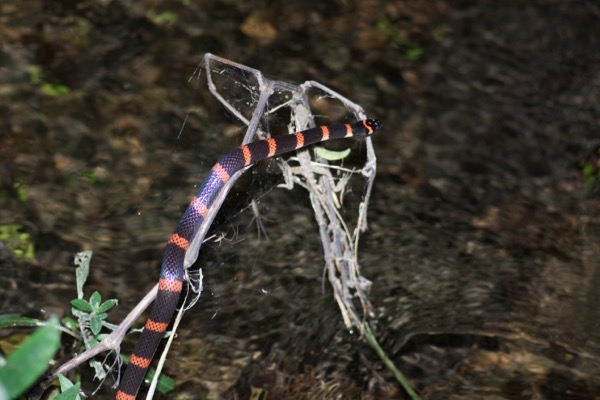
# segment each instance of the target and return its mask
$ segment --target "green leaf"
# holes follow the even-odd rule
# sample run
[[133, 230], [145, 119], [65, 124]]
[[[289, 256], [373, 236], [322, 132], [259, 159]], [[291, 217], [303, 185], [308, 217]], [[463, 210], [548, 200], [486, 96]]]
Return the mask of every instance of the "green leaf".
[[[49, 322], [33, 318], [25, 317], [14, 315], [7, 314], [9, 315], [0, 315], [0, 329], [10, 328], [17, 327], [40, 327], [47, 326]], [[58, 326], [60, 330], [68, 334], [77, 338], [78, 325], [75, 322], [75, 326], [70, 326], [64, 322], [64, 327]], [[0, 400], [2, 400], [1, 396]]]
[[98, 291], [93, 291], [95, 292], [91, 295], [89, 303], [95, 311], [100, 305], [102, 298], [101, 300], [101, 296]]
[[108, 314], [106, 313], [98, 313], [100, 314], [96, 314], [95, 317], [98, 318], [103, 321], [103, 320], [107, 318]]
[[175, 385], [175, 380], [167, 375], [161, 374], [159, 377], [157, 385], [157, 390], [161, 393], [165, 394], [173, 390]]
[[46, 94], [52, 96], [57, 96], [61, 95], [68, 94], [70, 91], [69, 87], [59, 84], [45, 83], [41, 85], [41, 87], [42, 91]]
[[[118, 328], [120, 326], [118, 325], [112, 324], [106, 321], [104, 321], [104, 326], [111, 330], [114, 330]], [[141, 332], [142, 330], [143, 329], [139, 329], [131, 328], [131, 331], [134, 332]]]
[[78, 382], [67, 389], [65, 390], [54, 398], [54, 400], [79, 400], [80, 398], [79, 393], [80, 387], [80, 383]]
[[411, 61], [415, 61], [419, 59], [423, 54], [423, 49], [422, 49], [418, 47], [411, 47], [405, 51], [405, 57]]
[[81, 174], [84, 178], [86, 178], [89, 183], [93, 184], [97, 182], [98, 180], [98, 173], [94, 170], [88, 170], [86, 171], [82, 171]]
[[101, 362], [94, 360], [89, 360], [89, 365], [94, 369], [95, 373], [94, 379], [103, 380], [104, 380], [107, 375], [107, 372], [105, 371]]
[[79, 329], [79, 325], [77, 321], [70, 317], [64, 317], [61, 321], [64, 326], [68, 329], [75, 332], [76, 331]]
[[68, 378], [61, 374], [58, 374], [58, 378], [60, 386], [60, 390], [64, 392], [65, 390], [74, 386], [74, 385]]
[[113, 307], [118, 304], [118, 301], [115, 299], [110, 299], [106, 301], [99, 306], [97, 311], [100, 313], [101, 313], [105, 312], [109, 310]]
[[[161, 393], [165, 394], [173, 390], [175, 385], [175, 380], [172, 378], [164, 374], [160, 374], [157, 383], [156, 389]], [[155, 368], [150, 368], [147, 373], [145, 377], [145, 382], [148, 383], [152, 381], [156, 372]]]
[[10, 398], [15, 398], [27, 390], [46, 370], [50, 361], [60, 345], [60, 332], [57, 328], [58, 322], [54, 316], [49, 322], [48, 326], [39, 329], [28, 338], [15, 350], [8, 356], [7, 363], [4, 367], [0, 368], [0, 382], [5, 387]]
[[95, 335], [99, 334], [102, 328], [102, 319], [97, 316], [92, 316], [90, 319], [90, 329], [94, 335]]
[[316, 147], [315, 150], [316, 155], [328, 161], [337, 161], [346, 158], [350, 153], [350, 149], [348, 149], [341, 151], [334, 151], [326, 149], [322, 147]]
[[[105, 333], [104, 334], [100, 334], [94, 339], [97, 340], [99, 343], [111, 334]], [[106, 323], [103, 322], [103, 326], [106, 326]]]
[[81, 400], [81, 397], [79, 396], [80, 386], [80, 382], [75, 384], [71, 382], [68, 378], [61, 374], [58, 374], [58, 378], [60, 385], [60, 389], [61, 393], [54, 398], [54, 400], [58, 399], [67, 400]]
[[174, 13], [169, 11], [167, 11], [160, 14], [154, 16], [152, 19], [155, 24], [160, 25], [170, 24], [176, 21], [177, 17], [178, 16]]
[[84, 311], [88, 312], [92, 312], [93, 311], [93, 307], [85, 300], [81, 299], [73, 299], [72, 301], [71, 299], [71, 304], [78, 309]]
[[6, 314], [8, 315], [0, 315], [0, 329], [16, 327], [38, 327], [45, 326], [47, 322], [37, 319], [31, 318], [14, 315]]
[[27, 261], [32, 261], [34, 258], [34, 246], [28, 233], [22, 231], [22, 226], [17, 224], [11, 224], [7, 225], [0, 225], [0, 240], [4, 242], [6, 248], [17, 258]]

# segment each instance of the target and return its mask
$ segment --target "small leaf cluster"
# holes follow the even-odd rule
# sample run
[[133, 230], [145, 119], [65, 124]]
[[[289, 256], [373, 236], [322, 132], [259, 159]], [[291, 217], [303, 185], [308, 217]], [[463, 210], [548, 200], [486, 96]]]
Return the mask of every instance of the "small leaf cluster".
[[96, 339], [100, 333], [108, 315], [107, 312], [118, 303], [116, 299], [109, 299], [103, 302], [99, 292], [95, 291], [90, 297], [89, 301], [82, 299], [75, 299], [71, 301], [72, 309], [72, 313], [87, 325], [89, 325], [90, 330]]

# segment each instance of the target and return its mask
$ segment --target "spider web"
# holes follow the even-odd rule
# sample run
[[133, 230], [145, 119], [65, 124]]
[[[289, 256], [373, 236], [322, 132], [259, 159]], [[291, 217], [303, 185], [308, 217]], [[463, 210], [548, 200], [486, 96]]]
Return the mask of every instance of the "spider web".
[[[301, 152], [294, 159], [296, 165], [292, 166], [289, 161], [277, 159], [286, 181], [282, 186], [290, 189], [296, 184], [308, 191], [318, 226], [324, 253], [325, 271], [347, 328], [361, 327], [365, 317], [374, 315], [367, 295], [371, 282], [361, 275], [357, 257], [357, 247], [360, 233], [366, 229], [366, 211], [376, 170], [376, 159], [370, 138], [366, 138], [366, 159], [362, 168], [351, 170], [330, 167], [325, 159], [317, 157], [313, 161], [309, 152]], [[203, 63], [210, 92], [238, 119], [247, 126], [243, 144], [283, 131], [287, 133], [304, 130], [317, 125], [339, 122], [350, 122], [365, 118], [364, 110], [358, 105], [318, 82], [310, 81], [297, 85], [265, 78], [260, 71], [211, 54], [206, 54]], [[232, 186], [246, 169], [234, 174], [219, 194], [202, 224], [194, 234], [185, 257], [184, 265], [187, 269], [197, 260], [201, 245], [215, 217]], [[341, 200], [351, 175], [359, 173], [364, 177], [364, 193], [352, 232], [340, 212]]]

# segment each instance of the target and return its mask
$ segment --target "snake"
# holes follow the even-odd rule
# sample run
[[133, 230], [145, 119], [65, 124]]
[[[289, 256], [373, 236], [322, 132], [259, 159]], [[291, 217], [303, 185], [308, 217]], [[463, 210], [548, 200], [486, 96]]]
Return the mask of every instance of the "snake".
[[382, 128], [381, 121], [374, 119], [363, 119], [350, 124], [336, 124], [316, 127], [286, 135], [258, 140], [236, 148], [223, 156], [214, 165], [200, 186], [167, 242], [162, 261], [157, 296], [147, 321], [131, 356], [117, 390], [116, 400], [134, 400], [158, 346], [173, 316], [182, 291], [184, 276], [184, 261], [186, 252], [195, 233], [202, 223], [219, 192], [236, 172], [259, 161], [297, 150], [316, 143], [334, 139], [368, 136]]

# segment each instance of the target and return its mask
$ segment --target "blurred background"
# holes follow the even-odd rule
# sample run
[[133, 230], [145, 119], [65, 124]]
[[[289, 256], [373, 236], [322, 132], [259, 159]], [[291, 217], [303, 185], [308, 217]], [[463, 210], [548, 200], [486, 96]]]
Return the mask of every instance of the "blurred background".
[[[70, 300], [76, 297], [73, 258], [77, 251], [94, 250], [87, 292], [120, 299], [109, 319], [116, 324], [157, 281], [163, 247], [199, 183], [219, 156], [240, 143], [244, 128], [207, 91], [204, 78], [193, 75], [206, 51], [261, 70], [269, 78], [297, 83], [315, 79], [363, 106], [369, 116], [383, 120], [384, 130], [372, 138], [378, 157], [378, 172], [369, 210], [369, 227], [359, 246], [362, 273], [373, 282], [370, 295], [377, 316], [372, 321], [382, 347], [425, 399], [600, 399], [600, 260], [597, 180], [600, 131], [600, 5], [596, 1], [384, 0], [349, 1], [2, 0], [0, 10], [0, 311], [43, 318], [70, 314]], [[407, 397], [371, 349], [356, 334], [347, 331], [323, 274], [322, 252], [310, 204], [302, 192], [269, 188], [258, 202], [268, 239], [258, 233], [251, 211], [229, 204], [214, 230], [229, 239], [205, 245], [200, 260], [205, 276], [205, 290], [199, 303], [185, 315], [165, 371], [177, 381], [169, 399], [402, 399]], [[87, 366], [79, 371], [87, 394], [98, 386]], [[93, 398], [112, 398], [112, 376]], [[121, 347], [129, 355], [136, 338], [132, 335]], [[360, 185], [349, 197], [360, 201]], [[68, 348], [56, 357], [64, 362]]]

